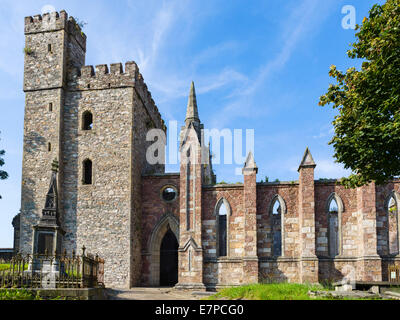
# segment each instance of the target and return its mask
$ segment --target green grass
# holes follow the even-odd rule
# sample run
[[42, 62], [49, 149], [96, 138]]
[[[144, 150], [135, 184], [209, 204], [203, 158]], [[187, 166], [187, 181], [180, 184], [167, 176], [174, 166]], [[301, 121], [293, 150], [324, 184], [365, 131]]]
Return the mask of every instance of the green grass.
[[[0, 264], [0, 272], [5, 271], [11, 270], [10, 269], [10, 264]], [[28, 269], [28, 265], [27, 262], [24, 266], [24, 270], [27, 270]], [[17, 269], [17, 265], [15, 265], [15, 269]]]
[[0, 300], [41, 300], [43, 299], [34, 292], [23, 289], [3, 289], [1, 290], [0, 291]]
[[10, 266], [9, 264], [0, 264], [0, 271], [9, 270]]
[[216, 295], [209, 297], [212, 299], [218, 299], [222, 298], [233, 299], [266, 300], [308, 300], [312, 299], [307, 294], [309, 290], [321, 290], [321, 286], [287, 283], [277, 283], [275, 284], [255, 284], [236, 287], [227, 288], [220, 290]]
[[327, 297], [311, 297], [307, 294], [309, 290], [316, 291], [332, 291], [327, 288], [320, 285], [285, 283], [274, 283], [272, 284], [256, 284], [226, 288], [221, 290], [214, 295], [207, 298], [207, 299], [212, 300], [224, 299], [233, 300], [241, 299], [252, 300], [353, 300], [353, 298], [341, 298], [329, 296]]

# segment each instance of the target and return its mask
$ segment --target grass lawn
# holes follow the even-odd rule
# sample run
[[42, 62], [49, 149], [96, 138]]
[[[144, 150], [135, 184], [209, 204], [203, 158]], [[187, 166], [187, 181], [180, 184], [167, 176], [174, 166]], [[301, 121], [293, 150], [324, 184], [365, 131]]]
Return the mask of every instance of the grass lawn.
[[0, 291], [0, 300], [42, 300], [35, 292], [27, 290], [21, 289], [3, 289], [1, 290]]
[[275, 284], [256, 284], [222, 289], [214, 295], [206, 298], [210, 300], [227, 299], [231, 300], [234, 299], [261, 300], [340, 300], [353, 300], [350, 298], [324, 297], [311, 297], [307, 294], [309, 290], [318, 291], [332, 291], [319, 285], [304, 284], [286, 283], [277, 283]]
[[[0, 272], [2, 271], [6, 271], [10, 270], [10, 264], [0, 264]], [[28, 266], [27, 262], [24, 266], [24, 270], [27, 270], [28, 268]], [[14, 267], [17, 268], [17, 266]]]
[[9, 270], [10, 266], [9, 264], [0, 264], [0, 271]]

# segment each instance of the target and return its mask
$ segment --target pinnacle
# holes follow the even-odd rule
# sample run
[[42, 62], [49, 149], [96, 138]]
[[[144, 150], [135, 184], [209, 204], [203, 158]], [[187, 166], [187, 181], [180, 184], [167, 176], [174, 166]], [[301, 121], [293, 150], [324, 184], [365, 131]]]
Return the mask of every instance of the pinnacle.
[[254, 169], [257, 173], [258, 169], [258, 168], [255, 162], [254, 157], [252, 152], [250, 151], [246, 159], [243, 170], [241, 171], [254, 171]]
[[186, 117], [185, 121], [199, 121], [199, 117], [198, 112], [196, 95], [195, 90], [194, 82], [192, 80], [188, 101]]
[[302, 160], [300, 164], [299, 169], [299, 171], [301, 167], [315, 167], [316, 165], [314, 161], [310, 151], [308, 147], [307, 147], [303, 156]]

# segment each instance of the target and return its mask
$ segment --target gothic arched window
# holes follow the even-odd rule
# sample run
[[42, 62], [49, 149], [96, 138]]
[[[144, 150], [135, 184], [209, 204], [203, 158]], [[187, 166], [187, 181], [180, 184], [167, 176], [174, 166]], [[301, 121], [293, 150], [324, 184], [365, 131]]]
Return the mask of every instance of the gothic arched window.
[[339, 254], [339, 250], [338, 223], [338, 208], [337, 203], [335, 199], [331, 199], [331, 201], [329, 205], [329, 216], [328, 220], [329, 224], [328, 230], [329, 228], [329, 241], [328, 239], [329, 247], [329, 254], [332, 258], [333, 257], [337, 256]]
[[92, 130], [93, 126], [93, 116], [91, 112], [89, 111], [85, 111], [82, 116], [82, 130]]
[[391, 255], [395, 255], [399, 254], [399, 234], [398, 207], [396, 194], [393, 191], [392, 193], [387, 201], [386, 207], [388, 219], [387, 218], [388, 224], [388, 253]]
[[228, 218], [230, 214], [230, 206], [226, 199], [223, 198], [218, 201], [216, 208], [217, 236], [217, 255], [221, 257], [228, 256]]
[[83, 184], [87, 185], [91, 185], [92, 183], [92, 162], [90, 159], [86, 159], [83, 163]]
[[336, 193], [332, 193], [329, 197], [327, 203], [327, 208], [328, 230], [328, 255], [333, 258], [341, 254], [342, 249], [341, 246], [341, 218], [343, 210], [343, 204], [341, 199]]
[[277, 194], [273, 199], [271, 203], [270, 210], [271, 223], [272, 229], [272, 255], [277, 257], [283, 255], [283, 230], [284, 232], [283, 223], [283, 214], [285, 213], [286, 209], [285, 203], [282, 197]]

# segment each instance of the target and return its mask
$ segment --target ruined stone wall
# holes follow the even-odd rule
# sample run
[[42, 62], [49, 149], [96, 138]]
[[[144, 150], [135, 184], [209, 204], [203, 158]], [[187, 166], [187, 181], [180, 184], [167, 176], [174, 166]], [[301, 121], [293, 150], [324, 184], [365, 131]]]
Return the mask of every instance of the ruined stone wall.
[[329, 257], [328, 246], [328, 201], [331, 194], [335, 193], [341, 200], [343, 204], [343, 212], [341, 212], [341, 242], [340, 255], [353, 257], [357, 256], [359, 230], [357, 222], [357, 216], [356, 189], [347, 189], [344, 187], [339, 185], [335, 182], [328, 183], [324, 183], [316, 181], [315, 186], [316, 210], [316, 254], [320, 257]]
[[298, 185], [295, 183], [292, 184], [283, 182], [281, 183], [258, 184], [257, 189], [257, 218], [258, 257], [272, 257], [272, 246], [273, 242], [271, 224], [272, 226], [271, 206], [275, 196], [280, 195], [285, 203], [286, 211], [282, 215], [284, 229], [282, 242], [284, 250], [282, 252], [284, 257], [299, 257], [298, 217], [297, 194]]
[[[244, 236], [243, 184], [239, 185], [220, 185], [203, 187], [202, 212], [202, 231], [204, 255], [204, 266], [203, 281], [208, 286], [214, 286], [218, 284], [228, 285], [231, 284], [242, 284], [244, 280], [243, 274]], [[227, 257], [217, 257], [217, 216], [216, 207], [218, 202], [225, 198], [229, 205], [227, 219]]]
[[[396, 218], [396, 212], [389, 214], [388, 211], [388, 203], [389, 199], [392, 195], [393, 190], [399, 194], [400, 188], [400, 182], [393, 182], [382, 186], [377, 186], [376, 189], [377, 194], [376, 197], [376, 203], [377, 211], [376, 209], [377, 220], [376, 225], [377, 233], [378, 249], [377, 247], [378, 253], [382, 256], [386, 256], [390, 254], [389, 247], [389, 235], [395, 236], [398, 229], [398, 222]], [[399, 203], [397, 203], [397, 212], [399, 209]], [[391, 239], [392, 243], [396, 241], [395, 239]]]
[[[299, 263], [298, 258], [300, 254], [299, 224], [298, 201], [298, 182], [287, 183], [282, 182], [280, 183], [266, 183], [257, 185], [257, 238], [258, 244], [257, 248], [259, 259], [260, 282], [279, 281], [283, 281], [296, 282], [300, 281], [299, 274]], [[273, 255], [272, 210], [273, 201], [278, 194], [284, 202], [285, 210], [281, 214], [283, 228], [282, 239], [282, 256], [278, 257]]]

